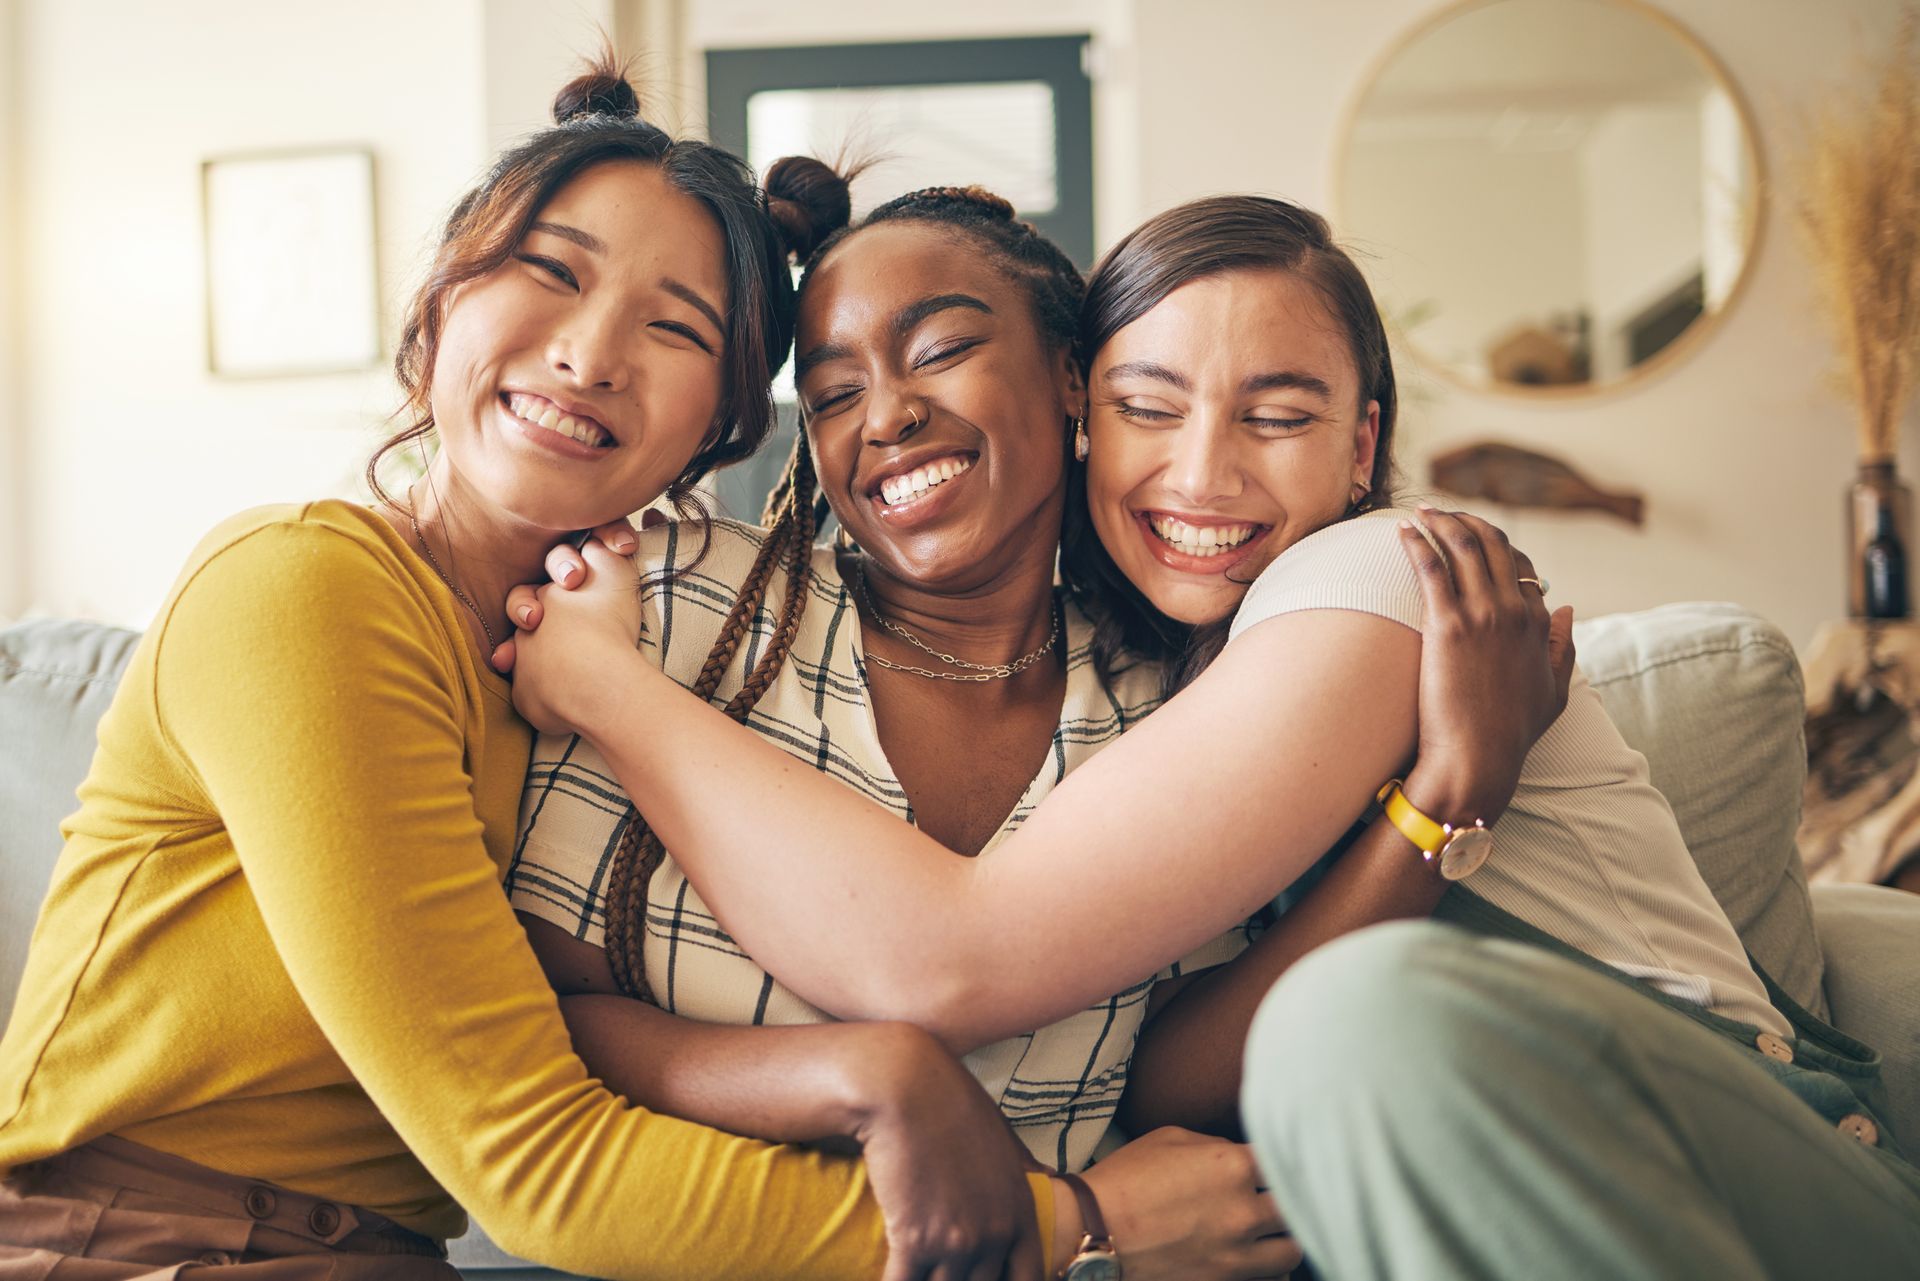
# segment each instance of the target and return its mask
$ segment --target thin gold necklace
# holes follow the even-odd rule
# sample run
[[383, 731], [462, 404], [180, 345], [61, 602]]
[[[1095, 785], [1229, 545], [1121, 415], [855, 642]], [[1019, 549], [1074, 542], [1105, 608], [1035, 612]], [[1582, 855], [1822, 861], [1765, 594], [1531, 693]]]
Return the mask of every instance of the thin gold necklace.
[[410, 502], [406, 511], [414, 535], [430, 565], [456, 598], [470, 611], [480, 625], [489, 645], [489, 654], [498, 647], [487, 621], [475, 603], [453, 580], [439, 564], [422, 532]]
[[867, 610], [885, 630], [944, 663], [964, 669], [967, 674], [937, 671], [895, 662], [873, 652], [864, 655], [867, 659], [885, 668], [930, 678], [961, 682], [982, 682], [1010, 678], [1029, 668], [1052, 651], [1061, 636], [1061, 616], [1057, 607], [1052, 609], [1053, 625], [1046, 643], [1035, 650], [1006, 664], [979, 664], [937, 650], [908, 630], [884, 616], [870, 592], [864, 560], [856, 564], [858, 593]]

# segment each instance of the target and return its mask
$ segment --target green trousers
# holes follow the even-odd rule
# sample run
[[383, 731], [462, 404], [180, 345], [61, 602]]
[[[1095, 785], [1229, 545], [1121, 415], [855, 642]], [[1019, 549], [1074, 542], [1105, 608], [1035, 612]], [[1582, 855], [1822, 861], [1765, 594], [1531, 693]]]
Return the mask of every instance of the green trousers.
[[1878, 1056], [1839, 1056], [1810, 1029], [1790, 1043], [1795, 1062], [1762, 1053], [1751, 1030], [1715, 1016], [1693, 1017], [1666, 998], [1569, 950], [1427, 921], [1366, 929], [1313, 953], [1284, 976], [1261, 1006], [1248, 1043], [1242, 1102], [1244, 1124], [1268, 1183], [1322, 1281], [1495, 1281], [1779, 1278], [1920, 1279], [1920, 1171], [1901, 1157], [1874, 1108]]

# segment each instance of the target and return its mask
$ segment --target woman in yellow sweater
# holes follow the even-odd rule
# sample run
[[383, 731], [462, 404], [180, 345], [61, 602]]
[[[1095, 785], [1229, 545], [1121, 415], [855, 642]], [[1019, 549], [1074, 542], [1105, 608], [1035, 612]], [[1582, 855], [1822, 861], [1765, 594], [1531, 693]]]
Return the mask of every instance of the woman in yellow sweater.
[[[1035, 1275], [1055, 1216], [1049, 1180], [1004, 1175], [1012, 1144], [990, 1099], [924, 1034], [887, 1024], [838, 1029], [818, 1087], [846, 1134], [897, 1152], [887, 1224], [862, 1162], [755, 1142], [625, 1106], [574, 1056], [554, 997], [501, 891], [531, 737], [486, 658], [508, 631], [507, 589], [540, 578], [543, 555], [568, 532], [602, 525], [753, 451], [770, 426], [769, 374], [784, 360], [793, 321], [787, 251], [742, 163], [644, 124], [626, 80], [605, 66], [562, 90], [553, 127], [512, 149], [454, 209], [428, 279], [410, 309], [397, 364], [412, 423], [391, 445], [435, 434], [441, 445], [420, 483], [374, 509], [335, 500], [248, 512], [218, 527], [196, 550], [125, 673], [65, 840], [0, 1057], [0, 1277], [157, 1278], [191, 1262], [238, 1264], [241, 1276], [451, 1277], [441, 1242], [462, 1230], [464, 1205], [510, 1250], [604, 1277], [827, 1277]], [[1150, 1214], [1152, 1188], [1219, 1161], [1223, 1145], [1150, 1156], [1112, 1174]], [[978, 1208], [990, 1231], [918, 1248], [911, 1223], [930, 1201]], [[1227, 1209], [1259, 1202], [1249, 1178]], [[914, 1142], [952, 1144], [934, 1159]]]

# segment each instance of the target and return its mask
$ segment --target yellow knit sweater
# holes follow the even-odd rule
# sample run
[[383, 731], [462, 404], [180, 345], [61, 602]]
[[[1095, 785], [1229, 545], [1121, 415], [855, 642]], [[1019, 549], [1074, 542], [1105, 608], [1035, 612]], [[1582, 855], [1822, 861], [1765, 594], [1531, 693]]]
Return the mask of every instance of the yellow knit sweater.
[[[498, 882], [508, 860], [530, 739], [502, 681], [473, 652], [451, 593], [375, 513], [342, 501], [248, 512], [220, 526], [200, 545], [131, 662], [111, 708], [35, 933], [18, 1003], [0, 1048], [0, 1170], [111, 1133], [212, 1167], [373, 1209], [430, 1236], [458, 1235], [465, 1205], [506, 1248], [563, 1268], [609, 1277], [875, 1277], [885, 1258], [883, 1229], [859, 1163], [746, 1140], [628, 1106], [587, 1073]], [[1042, 1180], [1034, 1189], [1048, 1223], [1051, 1203]]]

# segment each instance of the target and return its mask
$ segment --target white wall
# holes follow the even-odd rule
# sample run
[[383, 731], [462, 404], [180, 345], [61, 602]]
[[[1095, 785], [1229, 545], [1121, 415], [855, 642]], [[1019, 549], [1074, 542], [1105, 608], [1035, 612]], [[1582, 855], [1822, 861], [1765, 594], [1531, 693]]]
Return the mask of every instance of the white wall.
[[381, 292], [390, 307], [386, 342], [393, 344], [397, 306], [447, 205], [476, 170], [483, 151], [477, 25], [465, 0], [389, 4], [374, 0], [341, 0], [322, 6], [264, 5], [243, 0], [184, 0], [158, 5], [79, 0], [23, 0], [16, 61], [27, 109], [22, 124], [26, 328], [20, 410], [32, 432], [28, 604], [48, 611], [144, 625], [199, 536], [225, 514], [254, 504], [357, 492], [359, 471], [396, 399], [386, 368], [326, 377], [225, 381], [206, 373], [200, 198], [200, 162], [221, 153], [335, 143], [371, 146], [375, 150]]
[[618, 25], [614, 0], [479, 0], [486, 130], [484, 155], [493, 155], [525, 135], [550, 125], [552, 103], [559, 88], [578, 74], [580, 57], [596, 54], [603, 39], [612, 39]]
[[[1562, 455], [1604, 485], [1644, 490], [1650, 519], [1642, 532], [1598, 516], [1510, 513], [1503, 522], [1554, 581], [1554, 597], [1589, 615], [1690, 598], [1737, 600], [1773, 618], [1802, 646], [1820, 621], [1844, 613], [1841, 495], [1854, 463], [1852, 416], [1825, 379], [1831, 348], [1813, 312], [1811, 274], [1790, 227], [1781, 178], [1785, 150], [1804, 108], [1849, 78], [1857, 53], [1884, 48], [1901, 0], [1854, 0], [1816, 5], [1797, 0], [1654, 0], [1723, 60], [1757, 116], [1764, 167], [1773, 185], [1753, 276], [1714, 335], [1677, 366], [1628, 391], [1588, 401], [1527, 401], [1455, 390], [1408, 367], [1409, 401], [1400, 456], [1409, 476], [1424, 481], [1429, 454], [1471, 440], [1498, 437]], [[1142, 0], [1135, 16], [1137, 46], [1152, 51], [1152, 72], [1137, 83], [1143, 215], [1202, 193], [1254, 188], [1327, 207], [1339, 121], [1372, 67], [1404, 30], [1434, 10], [1433, 0], [1268, 3], [1263, 0]], [[1919, 414], [1909, 420], [1902, 464], [1908, 478], [1920, 478]]]
[[[22, 185], [17, 167], [20, 112], [15, 96], [19, 85], [15, 74], [17, 11], [7, 0], [0, 0], [0, 388], [13, 389], [20, 387], [19, 335], [20, 328], [18, 207]], [[25, 609], [27, 569], [26, 556], [27, 439], [17, 395], [0, 395], [0, 621]]]
[[[253, 503], [349, 491], [393, 394], [386, 374], [226, 383], [204, 374], [197, 166], [210, 153], [326, 142], [368, 143], [378, 152], [383, 293], [398, 300], [447, 204], [483, 163], [488, 134], [545, 105], [552, 84], [513, 93], [485, 82], [489, 42], [514, 31], [531, 66], [608, 14], [600, 0], [426, 0], [295, 6], [200, 0], [154, 6], [123, 0], [11, 0], [19, 25], [10, 62], [19, 74], [17, 135], [21, 316], [32, 318], [0, 407], [0, 442], [12, 414], [33, 442], [23, 485], [0, 489], [0, 560], [13, 567], [3, 516], [30, 495], [26, 581], [13, 598], [52, 611], [144, 623], [199, 533], [227, 512]], [[1638, 533], [1601, 517], [1514, 513], [1505, 522], [1585, 615], [1685, 598], [1737, 599], [1777, 619], [1798, 643], [1842, 609], [1840, 493], [1854, 464], [1851, 414], [1824, 381], [1830, 348], [1811, 311], [1811, 278], [1776, 188], [1752, 277], [1715, 335], [1676, 367], [1624, 393], [1576, 402], [1532, 402], [1458, 391], [1407, 367], [1403, 463], [1419, 479], [1432, 451], [1486, 436], [1562, 454], [1604, 484], [1647, 492], [1650, 524]], [[1328, 207], [1338, 126], [1371, 67], [1435, 0], [984, 0], [966, 7], [851, 0], [797, 7], [768, 0], [614, 0], [615, 31], [654, 37], [658, 118], [698, 117], [700, 50], [713, 45], [1083, 31], [1096, 33], [1097, 238], [1106, 244], [1145, 215], [1202, 193], [1256, 188]], [[1655, 0], [1719, 54], [1757, 114], [1766, 169], [1778, 188], [1783, 149], [1802, 107], [1847, 76], [1855, 51], [1883, 46], [1901, 0]], [[1920, 477], [1911, 428], [1905, 469]]]

